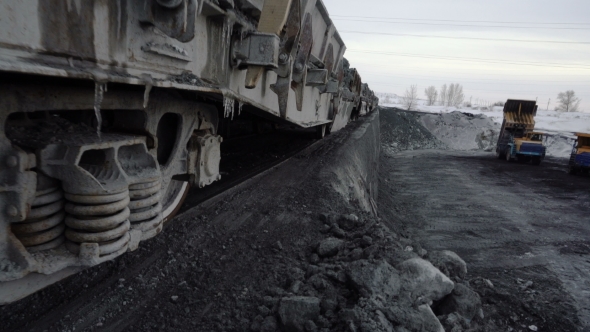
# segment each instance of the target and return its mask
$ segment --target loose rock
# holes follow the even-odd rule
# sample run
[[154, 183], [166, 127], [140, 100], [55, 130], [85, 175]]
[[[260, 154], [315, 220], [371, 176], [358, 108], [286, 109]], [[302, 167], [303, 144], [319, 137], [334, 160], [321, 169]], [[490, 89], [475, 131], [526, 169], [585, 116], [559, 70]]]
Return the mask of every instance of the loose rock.
[[346, 271], [350, 281], [360, 294], [365, 297], [369, 297], [372, 295], [380, 295], [386, 298], [393, 298], [399, 294], [400, 286], [399, 272], [385, 261], [381, 261], [374, 264], [364, 260], [358, 260], [350, 264]]
[[345, 231], [341, 229], [338, 225], [334, 224], [332, 228], [331, 229], [332, 234], [337, 237], [340, 238], [345, 238], [346, 236], [346, 235]]
[[435, 309], [435, 313], [439, 315], [446, 315], [452, 313], [458, 313], [468, 321], [470, 321], [474, 318], [481, 308], [481, 300], [479, 294], [462, 284], [455, 284], [455, 287], [450, 295], [444, 298], [440, 304]]
[[450, 278], [455, 278], [464, 279], [467, 272], [467, 267], [465, 262], [455, 253], [451, 251], [445, 250], [443, 251], [431, 252], [428, 258], [433, 265]]
[[343, 241], [336, 238], [328, 238], [320, 242], [320, 243], [318, 247], [318, 255], [321, 257], [328, 257], [335, 256], [339, 251], [343, 243]]
[[444, 274], [429, 262], [419, 258], [412, 258], [398, 265], [397, 268], [400, 272], [401, 280], [401, 289], [410, 296], [410, 301], [415, 304], [428, 303], [432, 301], [438, 300], [449, 294], [454, 289], [454, 283]]
[[276, 318], [272, 316], [267, 316], [264, 320], [260, 326], [260, 332], [274, 332], [277, 330], [278, 326]]
[[305, 323], [305, 331], [308, 332], [317, 332], [318, 330], [318, 329], [315, 323], [311, 320], [310, 320]]
[[338, 219], [338, 223], [341, 228], [345, 230], [351, 230], [355, 228], [359, 222], [359, 218], [355, 215], [353, 214], [349, 214], [347, 215], [343, 215]]
[[279, 315], [281, 323], [285, 330], [286, 331], [293, 331], [297, 332], [304, 331], [304, 326], [307, 321], [317, 319], [320, 313], [320, 300], [315, 297], [310, 297], [297, 296], [293, 297], [282, 298], [279, 308]]
[[373, 244], [373, 239], [370, 237], [365, 235], [365, 236], [362, 237], [361, 244], [362, 247], [367, 247]]

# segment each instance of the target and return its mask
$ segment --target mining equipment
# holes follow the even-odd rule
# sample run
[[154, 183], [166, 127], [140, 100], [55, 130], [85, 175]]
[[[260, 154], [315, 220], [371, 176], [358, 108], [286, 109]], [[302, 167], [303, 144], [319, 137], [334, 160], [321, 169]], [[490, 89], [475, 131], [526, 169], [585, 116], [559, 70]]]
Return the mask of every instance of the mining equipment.
[[545, 156], [546, 148], [543, 143], [544, 133], [534, 131], [535, 123], [534, 117], [536, 116], [537, 108], [536, 101], [518, 100], [507, 100], [503, 110], [504, 117], [496, 149], [496, 154], [499, 159], [504, 159], [508, 161], [517, 160], [522, 162], [526, 162], [530, 161], [533, 165], [539, 165]]
[[576, 174], [582, 172], [587, 174], [590, 169], [590, 134], [586, 133], [576, 133], [577, 138], [574, 143], [572, 151], [569, 162], [569, 174]]
[[368, 88], [363, 92], [360, 77], [343, 57], [346, 47], [321, 0], [132, 0], [120, 1], [76, 0], [0, 0], [0, 248], [0, 305], [12, 301], [89, 266], [96, 265], [138, 248], [140, 243], [160, 234], [165, 223], [177, 212], [192, 185], [202, 188], [220, 179], [219, 167], [223, 138], [219, 128], [244, 112], [275, 124], [315, 129], [319, 138], [344, 127], [353, 113], [372, 110], [379, 102]]

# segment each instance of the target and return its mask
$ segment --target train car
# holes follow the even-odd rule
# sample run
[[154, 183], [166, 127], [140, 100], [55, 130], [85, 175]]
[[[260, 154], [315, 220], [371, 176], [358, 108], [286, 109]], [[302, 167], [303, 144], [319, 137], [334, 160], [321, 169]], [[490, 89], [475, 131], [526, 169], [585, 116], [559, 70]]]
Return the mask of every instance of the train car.
[[362, 84], [362, 80], [356, 68], [350, 68], [350, 64], [348, 60], [344, 58], [343, 63], [343, 77], [339, 110], [332, 125], [332, 131], [338, 130], [344, 127], [350, 119], [354, 120], [358, 117], [361, 105]]
[[360, 77], [355, 70], [351, 80], [346, 82], [344, 54], [346, 47], [321, 0], [123, 0], [119, 1], [77, 0], [0, 0], [0, 179], [0, 289], [10, 289], [13, 281], [32, 275], [38, 288], [47, 283], [38, 277], [47, 274], [55, 280], [81, 268], [95, 265], [133, 250], [162, 231], [163, 223], [176, 213], [187, 194], [190, 185], [204, 187], [220, 179], [219, 167], [221, 146], [220, 124], [242, 111], [281, 124], [316, 129], [318, 137], [344, 127], [358, 102], [361, 89]]
[[360, 115], [365, 115], [373, 111], [375, 107], [377, 107], [378, 103], [378, 99], [375, 95], [374, 93], [369, 87], [368, 83], [363, 83], [362, 86]]

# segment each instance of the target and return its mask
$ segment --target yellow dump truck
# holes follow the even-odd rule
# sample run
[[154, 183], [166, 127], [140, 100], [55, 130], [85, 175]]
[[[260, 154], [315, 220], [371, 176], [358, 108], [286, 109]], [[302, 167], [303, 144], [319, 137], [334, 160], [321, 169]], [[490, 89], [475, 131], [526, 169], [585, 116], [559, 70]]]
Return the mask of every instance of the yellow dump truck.
[[576, 174], [580, 172], [588, 173], [590, 169], [590, 134], [586, 133], [576, 133], [577, 138], [573, 146], [573, 147], [569, 163], [569, 174]]
[[546, 148], [543, 143], [544, 133], [534, 131], [535, 123], [534, 117], [536, 116], [537, 108], [536, 101], [518, 100], [507, 100], [503, 110], [504, 118], [496, 149], [496, 154], [499, 159], [505, 159], [508, 161], [516, 160], [524, 162], [530, 161], [533, 165], [539, 165], [545, 156]]

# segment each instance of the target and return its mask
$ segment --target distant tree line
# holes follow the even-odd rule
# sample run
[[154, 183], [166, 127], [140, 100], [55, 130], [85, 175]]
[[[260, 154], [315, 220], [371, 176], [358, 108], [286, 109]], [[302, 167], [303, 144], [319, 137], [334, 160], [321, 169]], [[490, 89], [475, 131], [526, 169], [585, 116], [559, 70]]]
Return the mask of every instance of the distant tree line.
[[[439, 90], [434, 86], [427, 87], [424, 91], [426, 98], [426, 105], [431, 106], [459, 107], [462, 105], [468, 107], [472, 107], [470, 100], [464, 103], [465, 98], [462, 85], [458, 83], [452, 83], [448, 85], [444, 83]], [[556, 111], [567, 112], [577, 112], [581, 101], [572, 89], [567, 91], [558, 93]], [[416, 109], [418, 98], [418, 86], [414, 84], [407, 88], [405, 94], [397, 100], [408, 110]], [[498, 101], [494, 103], [485, 102], [487, 108], [494, 106], [504, 106], [505, 101]], [[384, 94], [382, 98], [383, 103], [393, 102], [391, 96]], [[478, 105], [480, 104], [476, 101]]]

